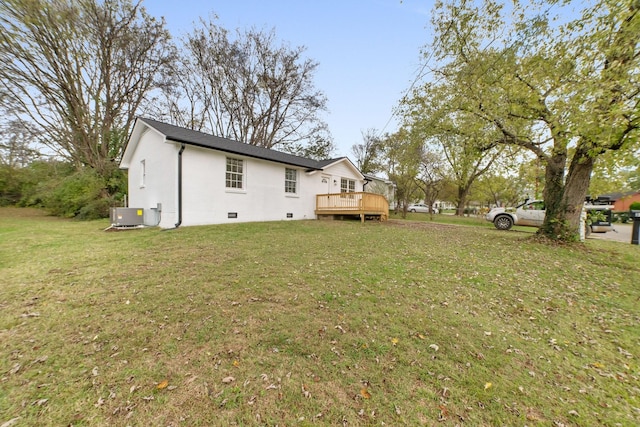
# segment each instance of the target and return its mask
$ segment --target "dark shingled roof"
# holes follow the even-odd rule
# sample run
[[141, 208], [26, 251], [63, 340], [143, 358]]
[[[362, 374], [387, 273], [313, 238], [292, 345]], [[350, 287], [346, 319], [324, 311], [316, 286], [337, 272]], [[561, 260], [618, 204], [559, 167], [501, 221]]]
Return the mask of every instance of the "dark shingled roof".
[[145, 118], [137, 118], [166, 136], [166, 139], [189, 145], [212, 149], [234, 154], [281, 163], [293, 166], [303, 167], [312, 170], [321, 170], [325, 167], [343, 158], [341, 158], [319, 161], [252, 145], [180, 127]]

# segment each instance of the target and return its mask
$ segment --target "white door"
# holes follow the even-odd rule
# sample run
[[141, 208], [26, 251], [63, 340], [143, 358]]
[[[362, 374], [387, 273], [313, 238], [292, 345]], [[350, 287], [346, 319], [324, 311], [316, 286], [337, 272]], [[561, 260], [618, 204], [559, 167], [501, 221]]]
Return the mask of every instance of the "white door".
[[332, 183], [332, 177], [329, 175], [322, 174], [322, 183], [325, 183], [326, 187], [326, 193], [328, 194], [332, 193], [331, 187]]

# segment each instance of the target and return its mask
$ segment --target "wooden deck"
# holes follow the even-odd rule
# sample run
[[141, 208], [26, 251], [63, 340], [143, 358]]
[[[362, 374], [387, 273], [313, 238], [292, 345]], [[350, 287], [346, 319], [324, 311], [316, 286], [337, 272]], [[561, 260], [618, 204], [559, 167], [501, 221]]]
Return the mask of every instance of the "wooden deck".
[[365, 192], [350, 192], [344, 193], [320, 194], [316, 196], [316, 208], [315, 212], [318, 217], [325, 216], [358, 216], [363, 223], [366, 217], [375, 217], [382, 221], [387, 221], [389, 214], [389, 206], [388, 202], [384, 196], [377, 194]]

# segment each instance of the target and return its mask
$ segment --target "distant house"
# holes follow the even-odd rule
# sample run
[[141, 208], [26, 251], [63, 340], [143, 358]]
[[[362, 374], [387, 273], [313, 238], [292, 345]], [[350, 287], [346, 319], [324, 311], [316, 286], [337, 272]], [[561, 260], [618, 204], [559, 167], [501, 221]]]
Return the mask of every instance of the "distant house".
[[391, 209], [393, 209], [393, 205], [395, 204], [395, 197], [396, 185], [393, 181], [383, 178], [368, 174], [364, 174], [365, 180], [364, 187], [364, 191], [367, 192], [383, 195], [389, 203]]
[[347, 157], [318, 161], [222, 138], [148, 119], [138, 118], [135, 122], [119, 167], [128, 171], [128, 206], [144, 210], [144, 224], [170, 228], [186, 225], [197, 225], [242, 222], [313, 219], [323, 215], [358, 215], [363, 221], [366, 215], [376, 214], [385, 219], [384, 203], [374, 203], [375, 212], [366, 210], [373, 201], [363, 196], [364, 176]]
[[629, 211], [630, 205], [635, 202], [640, 202], [640, 191], [630, 191], [628, 192], [619, 192], [600, 195], [599, 198], [608, 198], [614, 206], [613, 212], [622, 212]]

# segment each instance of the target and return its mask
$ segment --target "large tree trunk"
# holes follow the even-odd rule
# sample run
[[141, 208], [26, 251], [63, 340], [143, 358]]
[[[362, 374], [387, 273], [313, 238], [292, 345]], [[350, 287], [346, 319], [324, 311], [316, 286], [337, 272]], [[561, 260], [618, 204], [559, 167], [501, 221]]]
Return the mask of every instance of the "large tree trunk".
[[545, 173], [545, 186], [543, 194], [546, 212], [543, 224], [538, 233], [554, 239], [566, 232], [563, 226], [564, 222], [564, 213], [566, 210], [563, 202], [565, 189], [564, 182], [564, 174], [567, 158], [566, 153], [558, 153], [547, 159], [547, 163]]
[[583, 152], [580, 148], [573, 158], [570, 167], [566, 182], [564, 198], [564, 203], [566, 206], [566, 219], [569, 230], [573, 232], [574, 236], [578, 235], [582, 225], [581, 220], [581, 215], [589, 187], [591, 174], [595, 163], [595, 158]]
[[456, 216], [464, 216], [464, 211], [467, 201], [469, 193], [469, 187], [467, 186], [459, 186], [458, 189], [458, 198], [457, 196], [458, 201], [456, 209]]
[[563, 240], [568, 241], [577, 240], [582, 225], [581, 220], [581, 215], [587, 193], [594, 164], [594, 158], [588, 155], [580, 146], [572, 159], [567, 177], [563, 180], [563, 174], [565, 169], [566, 155], [556, 156], [549, 160], [547, 166], [544, 196], [546, 208], [545, 219], [539, 233], [555, 240]]

